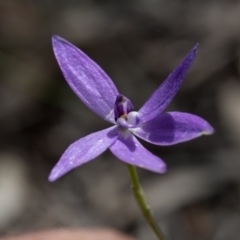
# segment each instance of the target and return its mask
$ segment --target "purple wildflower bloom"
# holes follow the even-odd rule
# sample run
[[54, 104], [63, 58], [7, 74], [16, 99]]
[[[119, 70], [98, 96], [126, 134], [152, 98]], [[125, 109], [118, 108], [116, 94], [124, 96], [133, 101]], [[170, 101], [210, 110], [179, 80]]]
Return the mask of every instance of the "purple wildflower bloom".
[[198, 45], [195, 46], [177, 67], [151, 96], [138, 112], [133, 110], [133, 105], [129, 99], [119, 93], [116, 87], [112, 81], [101, 68], [80, 50], [67, 41], [57, 36], [53, 36], [52, 40], [54, 53], [61, 69], [68, 83], [77, 96], [94, 112], [105, 120], [114, 124], [114, 126], [91, 134], [78, 140], [69, 146], [53, 169], [49, 177], [49, 181], [54, 181], [71, 170], [83, 164], [92, 160], [109, 148], [116, 157], [126, 163], [158, 173], [164, 173], [166, 170], [166, 164], [158, 157], [151, 153], [142, 146], [135, 136], [153, 144], [165, 146], [175, 144], [193, 139], [202, 135], [212, 134], [214, 130], [206, 121], [199, 117], [188, 113], [174, 112], [161, 113], [171, 101], [177, 92], [181, 84], [197, 53]]

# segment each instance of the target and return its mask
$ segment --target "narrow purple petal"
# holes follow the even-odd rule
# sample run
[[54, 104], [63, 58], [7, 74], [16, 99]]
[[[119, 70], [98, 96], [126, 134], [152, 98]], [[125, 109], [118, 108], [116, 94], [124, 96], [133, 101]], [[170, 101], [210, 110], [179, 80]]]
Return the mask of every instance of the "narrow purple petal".
[[49, 177], [49, 181], [54, 181], [62, 176], [71, 170], [83, 164], [92, 160], [98, 156], [111, 146], [116, 140], [118, 135], [117, 131], [116, 126], [114, 126], [107, 129], [93, 133], [87, 136], [82, 138], [70, 145], [61, 157], [59, 161], [56, 165], [52, 170]]
[[62, 38], [58, 36], [53, 36], [52, 39], [53, 48], [56, 58], [65, 78], [72, 89], [79, 98], [94, 112], [104, 119], [113, 123], [114, 122], [114, 112], [113, 112], [115, 100], [118, 94], [118, 91], [112, 81], [102, 69], [79, 49], [67, 41]]
[[136, 138], [129, 132], [126, 136], [121, 136], [121, 134], [120, 134], [118, 139], [110, 148], [110, 149], [115, 156], [124, 162], [139, 167], [158, 173], [162, 173], [166, 172], [166, 165], [161, 159], [154, 155], [144, 148]]
[[147, 122], [142, 124], [142, 126], [131, 130], [135, 135], [150, 143], [163, 146], [176, 144], [182, 142], [187, 141], [199, 137], [203, 135], [208, 135], [213, 133], [214, 131], [210, 124], [203, 119], [197, 116], [188, 113], [174, 112], [169, 112], [167, 113], [161, 114], [157, 117]]
[[177, 67], [151, 96], [138, 112], [142, 121], [145, 122], [150, 120], [154, 118], [160, 114], [168, 105], [172, 100], [175, 95], [179, 89], [187, 73], [187, 72], [191, 65], [196, 55], [198, 47], [198, 43], [195, 46], [185, 58]]

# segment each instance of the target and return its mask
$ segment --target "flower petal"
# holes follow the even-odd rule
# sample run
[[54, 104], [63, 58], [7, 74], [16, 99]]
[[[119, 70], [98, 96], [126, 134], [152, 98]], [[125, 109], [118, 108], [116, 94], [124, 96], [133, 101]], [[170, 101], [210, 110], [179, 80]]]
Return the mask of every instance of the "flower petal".
[[147, 122], [142, 124], [142, 126], [134, 129], [130, 129], [135, 135], [150, 143], [163, 146], [175, 144], [193, 139], [203, 135], [208, 135], [213, 133], [214, 129], [203, 119], [197, 116], [188, 113], [174, 112], [169, 112], [167, 113], [161, 114], [157, 117]]
[[185, 76], [186, 76], [187, 72], [191, 65], [196, 55], [198, 47], [198, 43], [195, 46], [185, 58], [177, 67], [151, 96], [138, 112], [141, 119], [144, 122], [148, 121], [159, 115], [168, 105], [171, 101], [177, 92], [183, 81]]
[[166, 164], [159, 158], [151, 153], [141, 145], [139, 141], [129, 132], [130, 133], [126, 136], [122, 136], [120, 133], [118, 140], [110, 147], [110, 149], [115, 156], [124, 162], [139, 167], [158, 173], [162, 173], [166, 172]]
[[114, 114], [113, 110], [115, 101], [118, 94], [116, 87], [112, 81], [102, 69], [79, 49], [67, 41], [62, 38], [58, 36], [53, 36], [52, 39], [53, 48], [56, 58], [65, 78], [72, 89], [79, 98], [93, 111], [101, 117], [108, 121], [114, 123]]
[[49, 177], [49, 181], [54, 181], [62, 176], [71, 170], [91, 160], [92, 160], [98, 156], [111, 146], [116, 140], [118, 135], [117, 131], [116, 126], [114, 126], [107, 129], [93, 133], [87, 136], [82, 138], [70, 145], [61, 157], [59, 161], [56, 165], [52, 170]]

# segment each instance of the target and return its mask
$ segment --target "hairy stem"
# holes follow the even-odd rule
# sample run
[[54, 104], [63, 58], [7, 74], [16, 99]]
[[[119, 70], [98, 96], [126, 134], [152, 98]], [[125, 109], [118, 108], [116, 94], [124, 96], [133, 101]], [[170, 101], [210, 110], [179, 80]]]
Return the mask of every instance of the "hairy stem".
[[159, 240], [166, 240], [166, 239], [160, 228], [158, 226], [151, 212], [150, 208], [147, 203], [145, 199], [144, 193], [142, 188], [140, 184], [137, 172], [136, 167], [132, 166], [133, 165], [128, 165], [128, 169], [130, 176], [132, 184], [132, 190], [136, 200], [138, 204], [145, 219], [150, 227], [156, 235]]

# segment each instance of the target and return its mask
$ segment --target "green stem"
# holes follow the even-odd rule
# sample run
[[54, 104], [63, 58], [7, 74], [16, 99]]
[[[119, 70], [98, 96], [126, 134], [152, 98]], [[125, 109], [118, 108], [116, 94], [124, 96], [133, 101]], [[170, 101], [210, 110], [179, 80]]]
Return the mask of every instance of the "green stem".
[[158, 238], [160, 240], [166, 240], [166, 239], [160, 228], [158, 226], [151, 212], [150, 208], [147, 203], [145, 199], [144, 193], [142, 188], [140, 184], [137, 172], [136, 167], [132, 166], [133, 165], [128, 165], [128, 170], [131, 178], [132, 186], [132, 190], [136, 200], [138, 204], [145, 219], [151, 228]]

